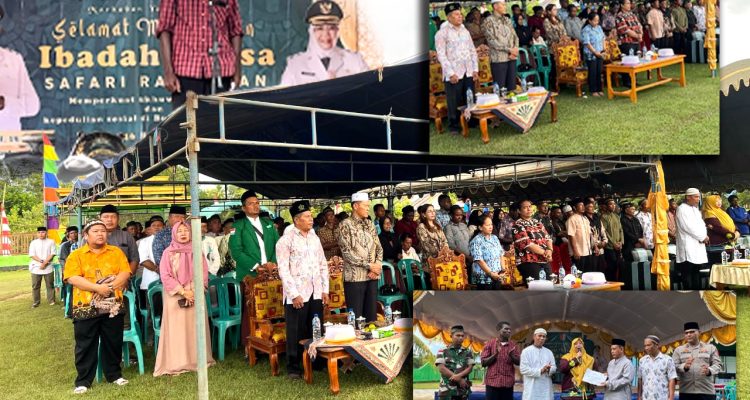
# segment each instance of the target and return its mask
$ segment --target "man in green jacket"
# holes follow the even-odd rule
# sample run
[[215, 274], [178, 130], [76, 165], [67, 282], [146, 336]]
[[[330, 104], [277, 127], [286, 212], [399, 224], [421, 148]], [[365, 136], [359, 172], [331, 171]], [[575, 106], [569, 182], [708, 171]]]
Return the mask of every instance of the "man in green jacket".
[[[268, 262], [276, 263], [275, 247], [279, 237], [271, 219], [259, 216], [260, 212], [260, 204], [257, 196], [253, 191], [247, 190], [241, 197], [242, 209], [246, 218], [239, 218], [234, 221], [234, 232], [230, 234], [229, 245], [230, 253], [236, 264], [236, 272], [237, 278], [241, 283], [245, 276], [257, 277], [257, 267]], [[245, 346], [249, 332], [248, 322], [245, 306], [247, 298], [242, 302], [243, 312], [241, 327], [241, 334], [243, 346]], [[241, 284], [243, 299], [245, 291], [244, 284]]]

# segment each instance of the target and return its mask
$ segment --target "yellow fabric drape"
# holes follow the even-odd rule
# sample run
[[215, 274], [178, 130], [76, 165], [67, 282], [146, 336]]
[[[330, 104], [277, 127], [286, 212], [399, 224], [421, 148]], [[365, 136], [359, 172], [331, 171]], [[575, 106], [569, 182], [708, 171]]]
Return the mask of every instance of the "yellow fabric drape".
[[[594, 363], [593, 357], [587, 354], [585, 347], [582, 347], [581, 352], [582, 352], [581, 363], [570, 369], [573, 381], [577, 387], [581, 386], [582, 380], [586, 370], [592, 368]], [[583, 342], [583, 339], [579, 337], [572, 340], [569, 352], [560, 358], [570, 361], [577, 357], [577, 351], [575, 347], [577, 342]]]
[[[451, 334], [449, 330], [442, 330], [439, 328], [420, 320], [414, 320], [414, 325], [426, 339], [432, 339], [438, 336], [443, 343], [447, 345], [452, 343]], [[484, 343], [473, 339], [467, 335], [461, 346], [472, 349], [475, 352], [480, 352], [484, 345]]]
[[575, 326], [575, 324], [576, 323], [572, 322], [559, 321], [554, 323], [554, 325], [556, 328], [568, 331], [572, 330]]
[[471, 349], [476, 353], [477, 353], [481, 352], [485, 344], [477, 341], [473, 341], [471, 344]]
[[715, 76], [717, 68], [716, 39], [716, 4], [717, 0], [706, 0], [705, 6], [706, 14], [706, 32], [704, 46], [707, 50], [707, 60], [712, 76]]
[[611, 335], [605, 332], [600, 330], [599, 333], [599, 337], [602, 342], [608, 344], [610, 344], [613, 338]]
[[736, 296], [734, 293], [726, 291], [701, 291], [701, 296], [712, 315], [721, 321], [728, 324], [735, 324], [737, 315]]
[[736, 229], [734, 222], [728, 214], [720, 207], [716, 206], [717, 202], [721, 200], [721, 197], [718, 195], [708, 195], [706, 200], [703, 204], [702, 213], [704, 219], [713, 218], [717, 218], [720, 222], [723, 227], [733, 233]]
[[584, 333], [588, 335], [590, 335], [596, 332], [597, 330], [596, 328], [588, 325], [587, 324], [579, 323], [578, 326], [579, 329]]
[[668, 223], [667, 219], [668, 201], [666, 191], [664, 174], [661, 161], [657, 161], [654, 170], [651, 171], [651, 187], [648, 197], [648, 204], [651, 209], [653, 223], [654, 241], [654, 248], [651, 269], [651, 273], [657, 275], [657, 290], [669, 291], [671, 287], [670, 276], [670, 264], [668, 250]]
[[415, 320], [416, 324], [415, 324], [419, 329], [424, 337], [428, 339], [431, 339], [441, 333], [441, 329], [431, 325], [419, 320]]
[[724, 346], [728, 346], [732, 345], [736, 343], [736, 325], [727, 325], [720, 328], [716, 328], [711, 331], [711, 334], [716, 341]]
[[356, 6], [356, 2], [351, 0], [337, 0], [338, 5], [341, 7], [344, 17], [340, 23], [339, 31], [340, 33], [340, 39], [345, 48], [354, 52], [359, 50], [358, 36], [359, 38], [358, 29], [358, 19]]
[[522, 340], [526, 338], [526, 336], [530, 333], [531, 329], [524, 329], [526, 330], [519, 331], [515, 334], [511, 336], [511, 338], [512, 340], [517, 342]]

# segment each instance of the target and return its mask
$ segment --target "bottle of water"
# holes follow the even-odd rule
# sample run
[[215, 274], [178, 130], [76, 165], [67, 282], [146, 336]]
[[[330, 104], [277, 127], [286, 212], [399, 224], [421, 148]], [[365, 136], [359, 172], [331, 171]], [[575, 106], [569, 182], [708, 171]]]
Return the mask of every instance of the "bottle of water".
[[502, 98], [506, 98], [508, 94], [508, 91], [506, 87], [502, 87], [500, 91], [501, 95]]
[[312, 329], [313, 339], [314, 341], [319, 339], [322, 337], [321, 328], [321, 322], [319, 318], [317, 313], [315, 313], [312, 322]]
[[560, 266], [558, 274], [559, 274], [560, 280], [561, 281], [565, 276], [565, 272], [566, 272], [563, 266]]
[[575, 264], [573, 262], [571, 269], [571, 274], [575, 277], [577, 277], [578, 271], [578, 270]]
[[521, 80], [522, 92], [526, 92], [527, 84], [527, 82], [523, 79]]
[[642, 49], [642, 57], [644, 57], [645, 59], [647, 51], [647, 47], [644, 45]]
[[632, 47], [629, 51], [629, 56], [633, 56], [634, 54], [634, 50]]
[[356, 329], [356, 316], [352, 308], [349, 308], [347, 320], [348, 325], [350, 325], [354, 328]]
[[546, 280], [546, 273], [544, 269], [542, 268], [539, 273], [539, 279], [542, 280]]
[[656, 47], [652, 42], [651, 47], [651, 51], [655, 53], [657, 52], [657, 48]]
[[742, 258], [741, 251], [740, 253], [739, 248], [735, 247], [733, 254], [733, 260], [738, 260]]
[[744, 251], [744, 258], [746, 259], [750, 259], [750, 249], [746, 248]]
[[467, 106], [468, 107], [472, 107], [474, 104], [474, 97], [473, 92], [470, 87], [466, 92]]
[[496, 83], [494, 83], [493, 86], [493, 93], [498, 96], [500, 96], [500, 88], [498, 84]]
[[722, 265], [727, 265], [729, 256], [726, 251], [722, 251], [721, 258]]
[[387, 325], [391, 325], [393, 323], [393, 319], [392, 312], [390, 305], [386, 305], [384, 309], [386, 323]]

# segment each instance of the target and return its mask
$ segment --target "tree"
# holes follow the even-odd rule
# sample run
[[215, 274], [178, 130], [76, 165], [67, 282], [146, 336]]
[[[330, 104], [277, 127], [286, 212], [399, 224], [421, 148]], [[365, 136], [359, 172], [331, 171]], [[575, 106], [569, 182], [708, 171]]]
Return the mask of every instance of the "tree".
[[7, 181], [5, 197], [5, 207], [11, 229], [15, 233], [19, 233], [34, 232], [36, 227], [45, 224], [44, 215], [44, 210], [42, 197], [43, 189], [41, 172], [24, 176], [9, 176]]

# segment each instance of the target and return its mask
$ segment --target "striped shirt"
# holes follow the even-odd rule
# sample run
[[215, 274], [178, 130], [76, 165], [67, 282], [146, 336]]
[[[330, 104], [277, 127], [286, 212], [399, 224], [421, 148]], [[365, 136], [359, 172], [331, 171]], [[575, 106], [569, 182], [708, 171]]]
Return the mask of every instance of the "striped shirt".
[[616, 25], [618, 41], [622, 44], [633, 43], [638, 44], [639, 40], [629, 36], [626, 31], [631, 30], [638, 34], [642, 34], [643, 33], [641, 25], [636, 15], [629, 11], [622, 11], [616, 17]]
[[[212, 46], [211, 11], [207, 1], [162, 0], [160, 5], [158, 27], [156, 33], [157, 39], [163, 32], [169, 32], [172, 36], [172, 61], [174, 72], [177, 76], [199, 79], [210, 79], [213, 62], [209, 52]], [[226, 6], [214, 6], [217, 27], [220, 70], [222, 77], [231, 77], [235, 74], [236, 56], [230, 40], [235, 37], [242, 36], [242, 29], [237, 0], [225, 0]]]

